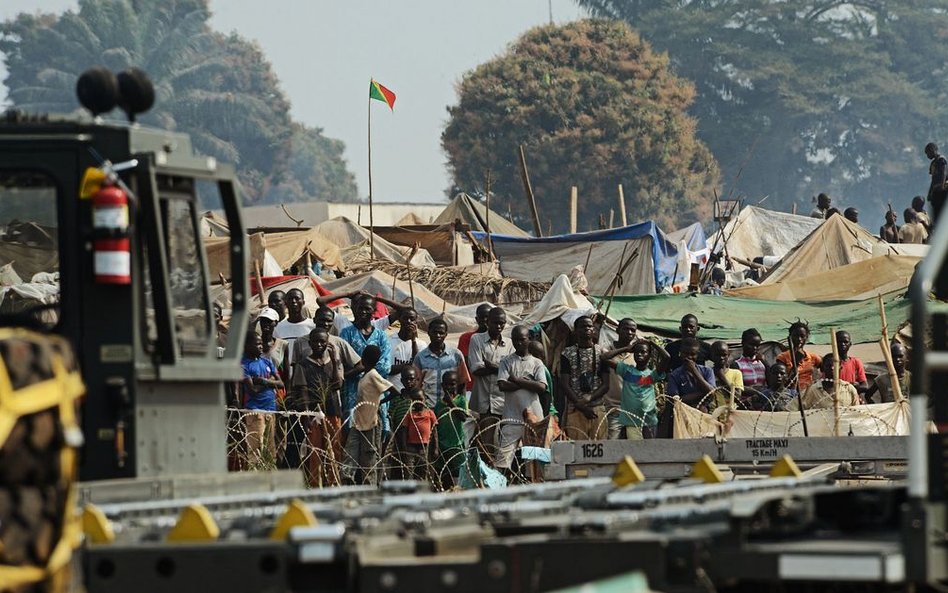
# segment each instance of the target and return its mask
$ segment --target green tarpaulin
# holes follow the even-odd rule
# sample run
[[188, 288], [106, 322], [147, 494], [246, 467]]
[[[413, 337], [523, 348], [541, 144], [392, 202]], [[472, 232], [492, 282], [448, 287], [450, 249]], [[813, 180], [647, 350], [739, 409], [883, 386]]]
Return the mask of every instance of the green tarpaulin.
[[[758, 329], [765, 340], [782, 340], [787, 337], [789, 324], [799, 318], [808, 322], [811, 329], [811, 342], [815, 344], [829, 344], [829, 332], [832, 327], [850, 332], [854, 343], [875, 342], [881, 337], [881, 321], [876, 300], [812, 303], [761, 300], [696, 294], [669, 294], [661, 295], [615, 297], [609, 312], [610, 317], [617, 319], [632, 317], [642, 329], [670, 336], [677, 336], [681, 318], [690, 312], [698, 317], [700, 329], [698, 337], [704, 340], [716, 339], [739, 341], [744, 330], [753, 327]], [[885, 306], [890, 335], [911, 316], [910, 302], [902, 297], [889, 297]], [[938, 303], [937, 308], [946, 309], [945, 303]]]

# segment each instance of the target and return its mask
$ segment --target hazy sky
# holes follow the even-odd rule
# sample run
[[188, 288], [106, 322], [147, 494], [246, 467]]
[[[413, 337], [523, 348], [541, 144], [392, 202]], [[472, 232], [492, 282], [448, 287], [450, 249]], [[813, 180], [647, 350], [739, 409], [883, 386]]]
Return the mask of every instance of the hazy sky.
[[[327, 136], [344, 140], [349, 169], [355, 173], [360, 195], [367, 195], [367, 138], [366, 123], [369, 79], [374, 78], [398, 94], [393, 114], [382, 102], [372, 102], [373, 185], [375, 198], [381, 201], [442, 201], [449, 181], [439, 138], [447, 118], [446, 106], [457, 103], [454, 87], [463, 73], [503, 52], [509, 43], [531, 27], [549, 22], [551, 6], [554, 21], [561, 24], [584, 16], [571, 0], [470, 0], [463, 2], [440, 0], [270, 0], [211, 0], [214, 29], [235, 32], [259, 42], [274, 68], [292, 104], [293, 117], [307, 125], [323, 127]], [[0, 0], [0, 18], [5, 20], [19, 12], [60, 11], [77, 6], [76, 0]], [[5, 98], [6, 91], [0, 86], [0, 97]]]

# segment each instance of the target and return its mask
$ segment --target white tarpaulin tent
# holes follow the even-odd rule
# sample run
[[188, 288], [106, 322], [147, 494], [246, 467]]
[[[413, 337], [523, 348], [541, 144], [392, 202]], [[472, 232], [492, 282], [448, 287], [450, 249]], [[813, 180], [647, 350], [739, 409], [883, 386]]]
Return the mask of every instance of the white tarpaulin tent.
[[[724, 242], [721, 236], [727, 239], [727, 252], [729, 256], [751, 261], [756, 257], [783, 257], [824, 222], [820, 219], [768, 210], [754, 206], [746, 206], [737, 215], [724, 226], [723, 233], [719, 231], [712, 234], [707, 241], [708, 247], [718, 254], [724, 250]], [[745, 267], [737, 264], [741, 269]]]

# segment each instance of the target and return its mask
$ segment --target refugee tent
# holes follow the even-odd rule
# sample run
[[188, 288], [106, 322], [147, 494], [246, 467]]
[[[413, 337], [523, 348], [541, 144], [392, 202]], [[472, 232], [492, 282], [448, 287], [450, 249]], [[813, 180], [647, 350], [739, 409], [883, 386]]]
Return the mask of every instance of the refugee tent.
[[[398, 303], [412, 304], [419, 316], [419, 326], [423, 329], [427, 327], [427, 322], [436, 317], [443, 315], [450, 333], [464, 332], [476, 327], [475, 316], [476, 308], [480, 303], [459, 307], [446, 302], [420, 284], [397, 280], [382, 271], [372, 271], [341, 278], [336, 280], [322, 283], [322, 288], [332, 294], [341, 294], [361, 290], [373, 295], [380, 295]], [[515, 319], [511, 314], [508, 318], [508, 325]]]
[[[583, 267], [588, 259], [588, 266], [585, 271], [589, 294], [604, 294], [620, 268], [628, 261], [622, 276], [622, 283], [615, 292], [620, 295], [653, 294], [672, 284], [676, 266], [677, 248], [667, 240], [654, 222], [647, 222], [613, 229], [539, 238], [498, 235], [492, 237], [495, 255], [500, 262], [502, 272], [506, 277], [543, 282], [548, 282], [577, 266]], [[486, 242], [485, 233], [472, 233], [484, 246]]]
[[[349, 219], [345, 217], [337, 217], [321, 223], [312, 229], [318, 234], [339, 247], [342, 252], [342, 256], [348, 267], [353, 267], [376, 260], [405, 263], [412, 250], [412, 247], [397, 246], [377, 234], [371, 242], [374, 256], [370, 258], [370, 231]], [[435, 262], [429, 253], [423, 248], [418, 250], [411, 259], [411, 266], [416, 267], [435, 267]]]
[[[281, 275], [309, 255], [313, 262], [320, 262], [323, 266], [340, 271], [346, 271], [346, 266], [339, 248], [315, 229], [266, 233], [259, 232], [249, 235], [248, 240], [250, 248], [250, 268], [249, 272], [253, 273], [258, 265], [263, 276], [276, 276]], [[230, 279], [230, 256], [229, 237], [205, 237], [204, 242], [207, 255], [210, 277], [215, 280], [220, 276]]]
[[229, 228], [225, 219], [211, 211], [207, 211], [202, 214], [200, 221], [201, 231], [201, 236], [207, 237], [212, 236], [220, 237], [223, 236], [229, 236]]
[[677, 260], [676, 264], [677, 272], [673, 284], [687, 284], [690, 278], [690, 266], [696, 263], [702, 268], [707, 264], [710, 252], [704, 231], [700, 223], [695, 223], [687, 227], [665, 234], [665, 239], [677, 248]]
[[426, 220], [414, 212], [410, 212], [404, 216], [396, 222], [395, 226], [416, 226], [429, 224], [430, 220]]
[[471, 242], [460, 233], [456, 232], [454, 224], [381, 227], [375, 227], [376, 235], [382, 237], [393, 244], [409, 248], [416, 244], [427, 251], [439, 266], [469, 265], [474, 263], [474, 256]]
[[760, 284], [771, 284], [781, 281], [801, 278], [872, 258], [874, 246], [888, 246], [888, 244], [874, 236], [861, 226], [846, 220], [843, 216], [833, 215], [811, 233], [788, 253], [762, 277]]
[[728, 255], [732, 258], [739, 258], [751, 261], [756, 257], [782, 257], [809, 235], [814, 230], [822, 224], [824, 220], [798, 215], [768, 210], [754, 206], [746, 206], [718, 232], [713, 233], [706, 243], [714, 253], [721, 253], [725, 248], [725, 240]]
[[530, 235], [491, 209], [488, 222], [487, 207], [463, 192], [457, 195], [445, 208], [432, 224], [451, 224], [458, 220], [463, 223], [469, 225], [472, 231], [486, 232], [489, 221], [491, 234], [519, 237], [526, 237]]
[[879, 294], [902, 292], [906, 290], [920, 258], [902, 255], [888, 255], [872, 258], [800, 278], [791, 278], [773, 283], [725, 290], [725, 294], [737, 297], [784, 301], [856, 301], [872, 298]]
[[[876, 298], [862, 301], [835, 301], [816, 303], [788, 302], [696, 294], [691, 293], [644, 296], [622, 296], [614, 298], [609, 315], [614, 318], [630, 317], [636, 320], [640, 328], [669, 336], [679, 336], [679, 320], [686, 314], [695, 314], [699, 321], [699, 338], [703, 340], [720, 340], [739, 341], [744, 330], [751, 327], [757, 328], [766, 340], [786, 339], [790, 323], [799, 319], [808, 321], [811, 331], [811, 342], [815, 344], [829, 344], [830, 328], [844, 329], [851, 334], [853, 343], [875, 342], [881, 337], [881, 322]], [[907, 299], [890, 295], [885, 304], [890, 333], [910, 318], [911, 302]], [[948, 304], [933, 302], [929, 305], [940, 310], [948, 311]]]

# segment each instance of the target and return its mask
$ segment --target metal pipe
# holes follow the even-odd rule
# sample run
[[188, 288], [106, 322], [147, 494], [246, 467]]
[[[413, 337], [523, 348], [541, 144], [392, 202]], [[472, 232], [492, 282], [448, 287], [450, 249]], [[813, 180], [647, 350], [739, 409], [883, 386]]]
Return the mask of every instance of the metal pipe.
[[926, 429], [928, 409], [928, 369], [925, 348], [925, 329], [929, 323], [928, 297], [934, 282], [943, 266], [948, 252], [948, 223], [943, 219], [935, 228], [931, 238], [929, 254], [918, 267], [911, 281], [908, 294], [912, 304], [911, 322], [913, 330], [912, 334], [911, 383], [910, 405], [911, 417], [909, 445], [908, 491], [911, 498], [921, 499], [928, 496], [928, 464], [926, 442]]

